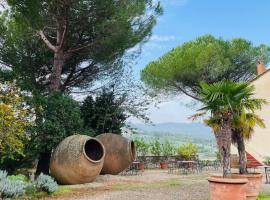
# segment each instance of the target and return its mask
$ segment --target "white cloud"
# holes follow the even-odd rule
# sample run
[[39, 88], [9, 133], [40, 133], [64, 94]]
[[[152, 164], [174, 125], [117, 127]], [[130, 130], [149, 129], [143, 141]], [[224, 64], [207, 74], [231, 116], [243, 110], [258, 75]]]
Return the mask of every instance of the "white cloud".
[[133, 53], [139, 50], [140, 46], [139, 48], [139, 45], [137, 45], [133, 47], [128, 49], [126, 52], [127, 53]]
[[178, 38], [172, 35], [153, 35], [152, 37], [151, 35], [150, 41], [155, 42], [163, 42], [174, 41], [178, 40]]
[[[191, 123], [192, 121], [189, 117], [196, 113], [198, 108], [200, 107], [199, 105], [189, 106], [188, 105], [192, 100], [192, 99], [186, 96], [176, 96], [178, 97], [174, 97], [169, 100], [159, 103], [156, 107], [154, 101], [147, 111], [149, 119], [154, 123], [158, 123], [175, 122], [179, 123], [180, 122], [187, 123]], [[128, 121], [132, 122], [133, 123], [137, 123], [142, 122], [134, 117], [130, 117]]]

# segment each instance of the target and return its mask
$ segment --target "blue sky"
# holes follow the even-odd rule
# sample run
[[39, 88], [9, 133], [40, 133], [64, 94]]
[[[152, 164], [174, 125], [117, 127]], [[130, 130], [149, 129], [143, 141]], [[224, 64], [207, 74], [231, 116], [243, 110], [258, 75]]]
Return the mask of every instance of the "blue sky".
[[[140, 72], [147, 64], [161, 56], [173, 48], [183, 43], [196, 38], [205, 34], [211, 34], [217, 37], [221, 37], [225, 39], [231, 39], [236, 37], [240, 37], [249, 40], [256, 45], [263, 43], [270, 46], [270, 13], [269, 15], [270, 4], [270, 0], [160, 0], [164, 10], [164, 14], [159, 18], [155, 27], [151, 39], [143, 47], [141, 56], [138, 58], [137, 63], [134, 68], [134, 73], [137, 78]], [[186, 97], [177, 97], [160, 104], [158, 109], [151, 106], [149, 110], [149, 117], [154, 123], [167, 122], [189, 122], [188, 117], [194, 113], [196, 109], [187, 108], [182, 102], [186, 103], [190, 100]]]

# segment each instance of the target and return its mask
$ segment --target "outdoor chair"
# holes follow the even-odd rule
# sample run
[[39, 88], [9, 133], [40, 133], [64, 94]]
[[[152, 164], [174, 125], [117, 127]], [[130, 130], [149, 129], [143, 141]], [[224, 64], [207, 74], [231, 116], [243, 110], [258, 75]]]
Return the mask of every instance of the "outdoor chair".
[[178, 162], [177, 164], [178, 172], [179, 174], [183, 174], [187, 175], [189, 170], [188, 169], [184, 163]]
[[120, 175], [126, 176], [129, 175], [142, 175], [142, 170], [139, 169], [139, 165], [136, 163], [137, 164], [132, 163], [127, 169], [120, 173]]
[[270, 184], [270, 168], [268, 165], [266, 168], [265, 166], [265, 170], [266, 182], [268, 184]]
[[175, 162], [169, 162], [168, 165], [168, 173], [171, 174], [177, 173], [178, 168], [177, 167], [177, 163]]

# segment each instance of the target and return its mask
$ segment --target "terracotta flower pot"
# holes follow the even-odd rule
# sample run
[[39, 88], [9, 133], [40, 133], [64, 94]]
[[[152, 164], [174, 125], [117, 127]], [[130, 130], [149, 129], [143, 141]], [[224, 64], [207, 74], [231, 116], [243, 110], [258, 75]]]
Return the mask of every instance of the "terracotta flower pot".
[[160, 165], [161, 169], [168, 169], [168, 163], [166, 162], [161, 162]]
[[101, 141], [104, 146], [106, 150], [106, 154], [104, 160], [104, 164], [101, 173], [104, 174], [110, 174], [115, 175], [121, 172], [125, 169], [130, 166], [131, 163], [135, 160], [136, 156], [136, 150], [134, 142], [120, 135], [108, 133], [103, 133], [105, 134], [98, 135], [96, 138]]
[[139, 170], [144, 171], [145, 167], [145, 164], [141, 162], [139, 164]]
[[50, 165], [50, 170], [51, 174], [56, 180], [62, 184], [77, 184], [88, 183], [94, 181], [99, 174], [102, 168], [105, 154], [105, 150], [101, 142], [94, 138], [84, 135], [74, 135], [66, 138], [60, 143], [54, 151], [51, 158]]
[[251, 173], [249, 174], [233, 174], [233, 178], [244, 178], [248, 179], [248, 182], [246, 186], [246, 196], [248, 200], [256, 200], [259, 194], [259, 192], [262, 182], [263, 174], [259, 173]]
[[248, 181], [246, 178], [225, 178], [217, 176], [213, 176], [209, 178], [208, 179], [210, 186], [210, 199], [213, 200], [246, 200], [246, 185]]

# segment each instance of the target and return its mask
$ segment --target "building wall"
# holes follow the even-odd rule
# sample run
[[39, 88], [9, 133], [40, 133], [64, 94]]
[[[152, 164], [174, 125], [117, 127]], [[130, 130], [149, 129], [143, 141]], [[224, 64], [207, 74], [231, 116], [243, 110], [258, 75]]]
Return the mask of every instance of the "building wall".
[[270, 156], [270, 69], [263, 74], [251, 82], [251, 84], [255, 86], [255, 92], [256, 90], [255, 97], [257, 98], [261, 98], [266, 99], [269, 103], [262, 108], [263, 109], [255, 113], [265, 120], [266, 128], [262, 128], [258, 127], [255, 128], [254, 134], [250, 141], [246, 142], [246, 147], [247, 151], [253, 155], [256, 159], [262, 162], [266, 156]]

